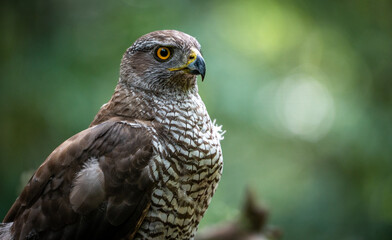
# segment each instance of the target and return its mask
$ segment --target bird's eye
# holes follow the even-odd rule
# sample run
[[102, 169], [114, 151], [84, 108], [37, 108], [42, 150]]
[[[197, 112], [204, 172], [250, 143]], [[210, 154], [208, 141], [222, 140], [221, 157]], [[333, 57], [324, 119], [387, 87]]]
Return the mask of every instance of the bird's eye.
[[170, 49], [166, 47], [159, 47], [156, 51], [156, 55], [158, 58], [158, 59], [162, 60], [166, 60], [170, 57], [171, 53]]

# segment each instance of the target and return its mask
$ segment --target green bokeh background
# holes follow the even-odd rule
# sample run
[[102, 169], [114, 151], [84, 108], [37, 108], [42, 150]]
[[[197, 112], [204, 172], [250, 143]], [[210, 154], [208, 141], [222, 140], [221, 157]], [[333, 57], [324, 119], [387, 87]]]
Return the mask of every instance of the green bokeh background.
[[283, 230], [285, 239], [359, 239], [392, 239], [392, 2], [388, 0], [369, 1], [321, 1], [305, 0], [295, 1], [251, 0], [247, 1], [207, 0], [198, 1], [182, 0], [153, 1], [137, 0], [105, 1], [6, 0], [1, 2], [0, 73], [0, 217], [4, 216], [26, 180], [56, 146], [69, 137], [87, 127], [102, 104], [109, 100], [118, 78], [119, 65], [122, 54], [138, 37], [153, 30], [166, 29], [177, 29], [195, 36], [201, 44], [207, 65], [207, 74], [204, 82], [199, 82], [199, 91], [211, 115], [227, 131], [222, 145], [225, 164], [221, 182], [200, 229], [232, 219], [238, 214], [246, 186], [251, 186], [271, 211], [271, 222]]

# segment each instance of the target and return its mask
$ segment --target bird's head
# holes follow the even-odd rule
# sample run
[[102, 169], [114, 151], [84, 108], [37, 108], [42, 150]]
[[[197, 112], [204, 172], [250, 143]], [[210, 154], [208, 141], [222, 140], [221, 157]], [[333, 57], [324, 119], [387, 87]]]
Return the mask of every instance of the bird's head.
[[149, 33], [136, 40], [132, 46], [128, 48], [123, 57], [120, 70], [120, 81], [129, 85], [143, 89], [161, 92], [162, 91], [188, 91], [193, 89], [197, 91], [196, 76], [201, 75], [203, 81], [206, 72], [205, 63], [200, 51], [200, 45], [195, 38], [185, 33], [173, 30], [163, 30]]

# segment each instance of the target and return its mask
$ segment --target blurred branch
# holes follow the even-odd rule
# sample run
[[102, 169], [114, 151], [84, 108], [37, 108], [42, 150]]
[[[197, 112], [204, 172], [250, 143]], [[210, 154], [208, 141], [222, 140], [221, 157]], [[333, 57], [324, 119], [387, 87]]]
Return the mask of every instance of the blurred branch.
[[242, 209], [241, 214], [235, 222], [229, 222], [219, 226], [214, 226], [201, 232], [196, 236], [196, 240], [277, 240], [281, 238], [282, 233], [278, 228], [269, 226], [267, 224], [269, 213], [267, 209], [263, 206], [258, 203], [254, 193], [248, 189], [246, 193], [244, 205]]

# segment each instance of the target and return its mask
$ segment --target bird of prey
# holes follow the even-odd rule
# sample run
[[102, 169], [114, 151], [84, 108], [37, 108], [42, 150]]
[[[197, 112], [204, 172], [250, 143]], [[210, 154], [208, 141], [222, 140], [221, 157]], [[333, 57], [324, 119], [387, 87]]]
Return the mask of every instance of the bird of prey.
[[223, 164], [220, 142], [223, 138], [220, 126], [210, 119], [205, 106], [198, 93], [197, 75], [204, 79], [206, 69], [204, 60], [200, 52], [200, 45], [194, 37], [175, 30], [163, 30], [149, 33], [139, 38], [124, 54], [120, 66], [120, 77], [114, 93], [109, 102], [102, 106], [89, 128], [71, 137], [54, 150], [36, 171], [6, 215], [0, 227], [0, 239], [27, 240], [80, 239], [193, 239], [199, 223], [211, 200], [221, 176]]

